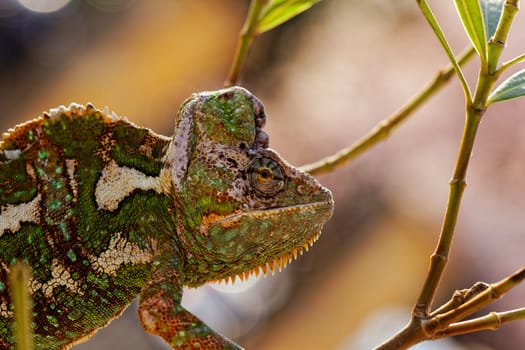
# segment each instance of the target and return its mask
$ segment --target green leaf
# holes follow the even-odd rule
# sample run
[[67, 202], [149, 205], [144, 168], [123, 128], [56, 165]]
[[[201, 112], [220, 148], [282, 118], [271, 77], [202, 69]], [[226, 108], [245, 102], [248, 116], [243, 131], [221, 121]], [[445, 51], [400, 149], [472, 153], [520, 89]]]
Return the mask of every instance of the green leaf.
[[487, 60], [487, 43], [483, 18], [478, 0], [455, 0], [455, 4], [465, 30], [471, 41], [474, 47], [480, 56], [483, 62]]
[[487, 37], [486, 36], [487, 41], [494, 35], [502, 13], [505, 0], [480, 0], [480, 4], [483, 15], [485, 25], [485, 29]]
[[262, 12], [257, 27], [256, 32], [260, 34], [274, 28], [305, 11], [321, 0], [272, 0]]
[[525, 95], [525, 69], [516, 73], [507, 79], [492, 92], [488, 99], [488, 104], [495, 102], [506, 100], [519, 97]]

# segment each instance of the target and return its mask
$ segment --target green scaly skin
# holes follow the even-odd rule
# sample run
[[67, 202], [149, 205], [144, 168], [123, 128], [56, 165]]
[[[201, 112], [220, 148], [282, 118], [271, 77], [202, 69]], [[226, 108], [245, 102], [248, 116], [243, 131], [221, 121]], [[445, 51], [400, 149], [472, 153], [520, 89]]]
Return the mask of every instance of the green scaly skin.
[[217, 333], [180, 305], [183, 286], [195, 287], [210, 281], [247, 276], [274, 265], [285, 265], [317, 238], [323, 225], [331, 215], [333, 207], [332, 195], [314, 179], [284, 162], [276, 152], [268, 148], [268, 137], [262, 130], [265, 120], [263, 105], [245, 89], [236, 87], [219, 91], [196, 94], [184, 102], [177, 115], [173, 138], [161, 136], [118, 117], [88, 106], [73, 105], [52, 110], [7, 132], [0, 146], [0, 349], [14, 349], [13, 310], [9, 296], [8, 276], [11, 264], [21, 259], [31, 266], [33, 275], [29, 285], [34, 303], [33, 318], [34, 341], [37, 349], [66, 349], [88, 337], [120, 314], [136, 296], [140, 296], [139, 317], [145, 330], [160, 336], [175, 349], [241, 349], [238, 345]]

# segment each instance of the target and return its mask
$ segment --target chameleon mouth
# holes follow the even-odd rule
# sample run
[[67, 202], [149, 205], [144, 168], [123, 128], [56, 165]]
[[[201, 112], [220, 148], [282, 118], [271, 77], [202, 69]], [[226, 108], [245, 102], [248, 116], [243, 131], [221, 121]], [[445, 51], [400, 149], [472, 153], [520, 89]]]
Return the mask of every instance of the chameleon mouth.
[[[331, 202], [327, 201], [328, 202], [317, 202], [306, 204], [301, 204], [285, 207], [264, 209], [242, 212], [225, 216], [221, 216], [214, 214], [207, 215], [201, 224], [199, 230], [204, 233], [211, 225], [218, 225], [224, 228], [227, 228], [232, 226], [245, 217], [248, 217], [256, 219], [262, 219], [286, 212], [305, 212], [312, 211], [312, 212], [325, 210], [330, 210], [331, 206]], [[327, 219], [332, 215], [330, 214]]]

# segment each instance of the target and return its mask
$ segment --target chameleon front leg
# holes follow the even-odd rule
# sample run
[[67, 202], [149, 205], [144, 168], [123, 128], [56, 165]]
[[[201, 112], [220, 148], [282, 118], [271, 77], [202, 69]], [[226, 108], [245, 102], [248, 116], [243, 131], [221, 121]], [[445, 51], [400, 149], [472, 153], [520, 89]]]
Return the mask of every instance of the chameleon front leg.
[[238, 345], [214, 331], [197, 317], [181, 306], [182, 290], [179, 273], [170, 269], [165, 270], [157, 269], [143, 288], [140, 295], [139, 308], [139, 318], [144, 329], [151, 334], [159, 335], [174, 349], [183, 349], [242, 350]]

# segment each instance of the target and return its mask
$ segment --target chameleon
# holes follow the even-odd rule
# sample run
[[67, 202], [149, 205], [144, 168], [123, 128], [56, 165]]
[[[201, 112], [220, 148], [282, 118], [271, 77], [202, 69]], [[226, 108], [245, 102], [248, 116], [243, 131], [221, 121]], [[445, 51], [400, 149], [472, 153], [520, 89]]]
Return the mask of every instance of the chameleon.
[[269, 147], [269, 138], [263, 129], [266, 119], [263, 103], [243, 87], [193, 94], [182, 105], [176, 115], [174, 132], [171, 137], [162, 136], [91, 104], [72, 104], [53, 109], [4, 133], [0, 146], [0, 349], [15, 349], [13, 305], [10, 301], [8, 277], [13, 262], [24, 261], [32, 270], [29, 286], [33, 302], [33, 338], [36, 349], [65, 349], [84, 341], [119, 315], [135, 298], [139, 299], [138, 316], [145, 331], [160, 336], [174, 349], [242, 349], [239, 345], [218, 333], [181, 305], [182, 286], [197, 287], [208, 282], [247, 277], [285, 266], [311, 246], [332, 214], [334, 201], [331, 192], [309, 175], [290, 165]]

